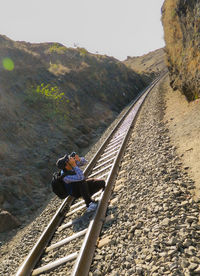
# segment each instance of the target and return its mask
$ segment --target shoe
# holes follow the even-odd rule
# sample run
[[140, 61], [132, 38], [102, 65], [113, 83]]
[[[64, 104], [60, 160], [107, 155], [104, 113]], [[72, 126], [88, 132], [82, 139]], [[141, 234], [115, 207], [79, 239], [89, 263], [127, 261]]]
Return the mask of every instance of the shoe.
[[97, 206], [97, 203], [94, 202], [90, 202], [90, 203], [87, 209], [87, 212], [91, 212], [95, 210], [96, 210]]

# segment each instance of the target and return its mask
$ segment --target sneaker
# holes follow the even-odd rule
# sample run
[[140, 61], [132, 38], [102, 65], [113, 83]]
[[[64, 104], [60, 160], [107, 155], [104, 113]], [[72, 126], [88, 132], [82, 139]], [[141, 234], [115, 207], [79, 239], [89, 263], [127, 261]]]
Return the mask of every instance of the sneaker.
[[97, 203], [93, 202], [91, 202], [88, 207], [87, 210], [87, 212], [91, 212], [95, 210], [97, 207]]

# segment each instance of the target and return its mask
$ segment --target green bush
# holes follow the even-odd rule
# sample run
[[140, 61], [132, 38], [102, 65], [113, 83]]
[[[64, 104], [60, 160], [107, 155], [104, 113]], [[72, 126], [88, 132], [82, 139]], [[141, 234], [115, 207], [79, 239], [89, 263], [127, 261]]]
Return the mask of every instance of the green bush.
[[66, 97], [64, 93], [60, 91], [60, 90], [57, 86], [53, 86], [50, 84], [45, 85], [43, 82], [42, 84], [35, 86], [37, 87], [32, 87], [26, 91], [26, 99], [25, 101], [31, 106], [44, 112], [47, 118], [53, 118], [62, 119], [67, 117], [68, 111], [68, 105], [69, 101]]
[[79, 50], [80, 54], [80, 56], [85, 57], [88, 52], [85, 48], [76, 48]]
[[63, 54], [66, 50], [67, 52], [67, 48], [64, 46], [60, 46], [60, 45], [56, 43], [48, 49], [49, 53], [53, 53], [54, 52], [59, 54]]

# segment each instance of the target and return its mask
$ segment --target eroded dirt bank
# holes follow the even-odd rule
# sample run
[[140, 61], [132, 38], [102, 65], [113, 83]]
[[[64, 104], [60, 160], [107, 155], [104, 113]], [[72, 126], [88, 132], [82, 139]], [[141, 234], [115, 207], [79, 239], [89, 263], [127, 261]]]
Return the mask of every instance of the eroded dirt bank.
[[173, 144], [177, 146], [177, 152], [180, 157], [185, 169], [195, 182], [195, 190], [192, 192], [195, 200], [200, 200], [200, 100], [198, 99], [192, 102], [188, 102], [185, 96], [178, 91], [173, 91], [170, 87], [168, 82], [163, 83], [163, 88], [165, 91], [165, 96], [166, 106], [165, 119], [169, 130], [169, 134]]

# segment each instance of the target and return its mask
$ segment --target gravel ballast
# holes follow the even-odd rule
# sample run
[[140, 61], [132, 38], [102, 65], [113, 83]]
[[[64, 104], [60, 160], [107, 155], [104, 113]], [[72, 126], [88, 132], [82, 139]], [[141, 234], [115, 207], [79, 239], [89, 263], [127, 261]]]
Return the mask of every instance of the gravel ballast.
[[[147, 98], [141, 110], [133, 132], [128, 143], [121, 165], [107, 213], [108, 218], [102, 228], [99, 246], [96, 250], [89, 276], [146, 275], [200, 275], [200, 226], [198, 222], [199, 210], [198, 203], [194, 202], [190, 193], [194, 187], [194, 183], [189, 177], [176, 153], [176, 147], [171, 144], [163, 117], [165, 111], [164, 98], [158, 86], [156, 86]], [[15, 239], [3, 247], [1, 251], [0, 275], [9, 276], [15, 274], [19, 266], [54, 214], [55, 210], [62, 202], [57, 199], [52, 199], [41, 215], [31, 224], [19, 232]], [[98, 142], [88, 154], [86, 158], [91, 159], [98, 146]], [[113, 129], [112, 125], [106, 133]], [[106, 137], [104, 135], [99, 143]], [[59, 272], [59, 275], [66, 275], [63, 273]], [[102, 246], [101, 241], [105, 241]]]
[[[176, 153], [176, 148], [171, 143], [163, 118], [165, 109], [163, 93], [158, 85], [148, 97], [141, 111], [130, 139], [121, 164], [120, 172], [117, 178], [112, 196], [110, 205], [107, 212], [108, 222], [104, 224], [101, 233], [99, 248], [97, 247], [89, 276], [107, 275], [111, 276], [132, 275], [152, 275], [156, 276], [165, 275], [200, 275], [200, 225], [198, 224], [199, 208], [198, 203], [194, 202], [190, 192], [194, 187], [194, 182], [190, 179], [179, 158]], [[101, 247], [101, 241], [106, 241], [105, 245]]]

